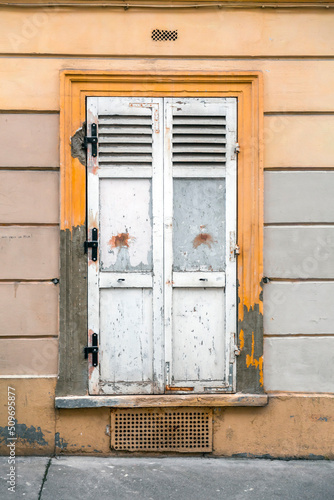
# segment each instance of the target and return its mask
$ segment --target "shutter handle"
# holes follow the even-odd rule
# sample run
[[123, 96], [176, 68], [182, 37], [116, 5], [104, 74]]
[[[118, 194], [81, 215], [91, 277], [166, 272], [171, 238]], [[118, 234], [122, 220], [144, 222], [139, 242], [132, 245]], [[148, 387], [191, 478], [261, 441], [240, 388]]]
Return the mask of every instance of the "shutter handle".
[[206, 278], [199, 278], [199, 281], [208, 281], [208, 279]]
[[126, 280], [124, 278], [120, 278], [116, 280], [119, 282], [123, 282]]

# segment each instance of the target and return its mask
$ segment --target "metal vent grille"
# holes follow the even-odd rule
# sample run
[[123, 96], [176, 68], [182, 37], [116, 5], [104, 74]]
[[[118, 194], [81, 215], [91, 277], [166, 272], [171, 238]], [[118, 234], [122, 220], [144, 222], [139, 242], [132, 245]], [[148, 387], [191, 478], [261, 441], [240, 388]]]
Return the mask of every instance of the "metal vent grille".
[[164, 30], [154, 29], [152, 32], [151, 37], [153, 41], [173, 41], [177, 40], [178, 36], [178, 31], [176, 30], [172, 31], [168, 30]]
[[226, 120], [224, 116], [207, 116], [173, 115], [173, 129], [172, 152], [173, 165], [176, 167], [188, 166], [219, 167], [224, 167], [226, 162]]
[[99, 140], [99, 164], [102, 166], [146, 166], [150, 167], [152, 164], [152, 117], [149, 110], [147, 116], [125, 115], [99, 115], [99, 128], [98, 132]]
[[191, 409], [180, 408], [176, 409], [153, 409], [113, 410], [111, 416], [111, 447], [116, 450], [131, 451], [167, 451], [190, 452], [207, 452], [212, 451], [212, 410], [197, 410]]

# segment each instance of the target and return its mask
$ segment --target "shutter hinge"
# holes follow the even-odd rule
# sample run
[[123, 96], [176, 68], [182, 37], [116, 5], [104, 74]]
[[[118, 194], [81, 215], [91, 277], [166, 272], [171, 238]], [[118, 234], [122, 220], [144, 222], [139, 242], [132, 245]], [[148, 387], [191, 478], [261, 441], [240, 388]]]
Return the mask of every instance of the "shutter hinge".
[[234, 153], [236, 154], [240, 153], [240, 147], [239, 143], [236, 143], [235, 146]]
[[94, 367], [98, 366], [98, 354], [99, 350], [98, 343], [98, 336], [95, 332], [92, 335], [92, 346], [86, 346], [84, 349], [85, 359], [88, 359], [88, 354], [91, 353], [92, 355], [92, 364]]
[[235, 231], [231, 231], [229, 234], [230, 238], [230, 261], [235, 261], [236, 255], [237, 257], [240, 253], [240, 247], [236, 242], [236, 235]]
[[86, 254], [88, 252], [88, 248], [92, 248], [92, 261], [97, 261], [98, 238], [98, 232], [97, 228], [92, 228], [92, 240], [90, 241], [85, 241], [84, 244], [84, 249]]
[[239, 347], [238, 346], [235, 342], [235, 338], [236, 336], [234, 332], [233, 331], [230, 335], [231, 342], [230, 343], [230, 362], [232, 363], [234, 362], [236, 357], [240, 355], [241, 352]]
[[91, 128], [91, 137], [85, 136], [84, 139], [84, 146], [87, 150], [88, 146], [88, 144], [91, 143], [92, 145], [92, 156], [95, 157], [97, 156], [97, 147], [98, 143], [97, 130], [97, 125], [94, 123], [92, 123]]

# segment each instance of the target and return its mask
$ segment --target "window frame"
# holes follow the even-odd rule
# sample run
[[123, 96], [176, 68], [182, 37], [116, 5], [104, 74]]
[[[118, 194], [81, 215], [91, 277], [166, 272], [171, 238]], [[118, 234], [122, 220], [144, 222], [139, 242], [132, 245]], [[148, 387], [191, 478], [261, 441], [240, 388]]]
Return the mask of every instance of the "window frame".
[[[93, 406], [198, 405], [202, 406], [241, 405], [265, 405], [268, 399], [263, 393], [263, 318], [262, 314], [263, 242], [263, 166], [262, 162], [263, 98], [262, 72], [164, 72], [160, 74], [137, 72], [73, 71], [61, 71], [60, 101], [61, 193], [60, 322], [59, 372], [56, 394], [56, 407], [68, 408]], [[71, 155], [71, 137], [85, 134], [82, 129], [85, 119], [87, 96], [201, 97], [236, 97], [238, 101], [238, 140], [240, 147], [238, 158], [237, 219], [239, 254], [237, 266], [238, 305], [237, 360], [237, 394], [205, 395], [117, 396], [88, 396], [88, 364], [83, 355], [83, 349], [87, 343], [87, 258], [83, 251], [83, 245], [86, 238], [86, 168], [78, 158]]]

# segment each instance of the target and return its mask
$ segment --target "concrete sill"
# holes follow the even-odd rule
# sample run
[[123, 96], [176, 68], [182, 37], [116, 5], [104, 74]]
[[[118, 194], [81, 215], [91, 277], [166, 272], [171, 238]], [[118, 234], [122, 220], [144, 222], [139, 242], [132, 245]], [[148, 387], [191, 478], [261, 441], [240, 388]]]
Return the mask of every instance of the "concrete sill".
[[173, 395], [113, 396], [75, 396], [55, 397], [55, 407], [64, 409], [106, 407], [121, 408], [176, 407], [213, 407], [234, 406], [238, 407], [249, 406], [265, 406], [268, 402], [268, 394], [246, 394], [239, 393], [235, 394], [223, 394], [219, 395], [215, 394], [203, 395]]

